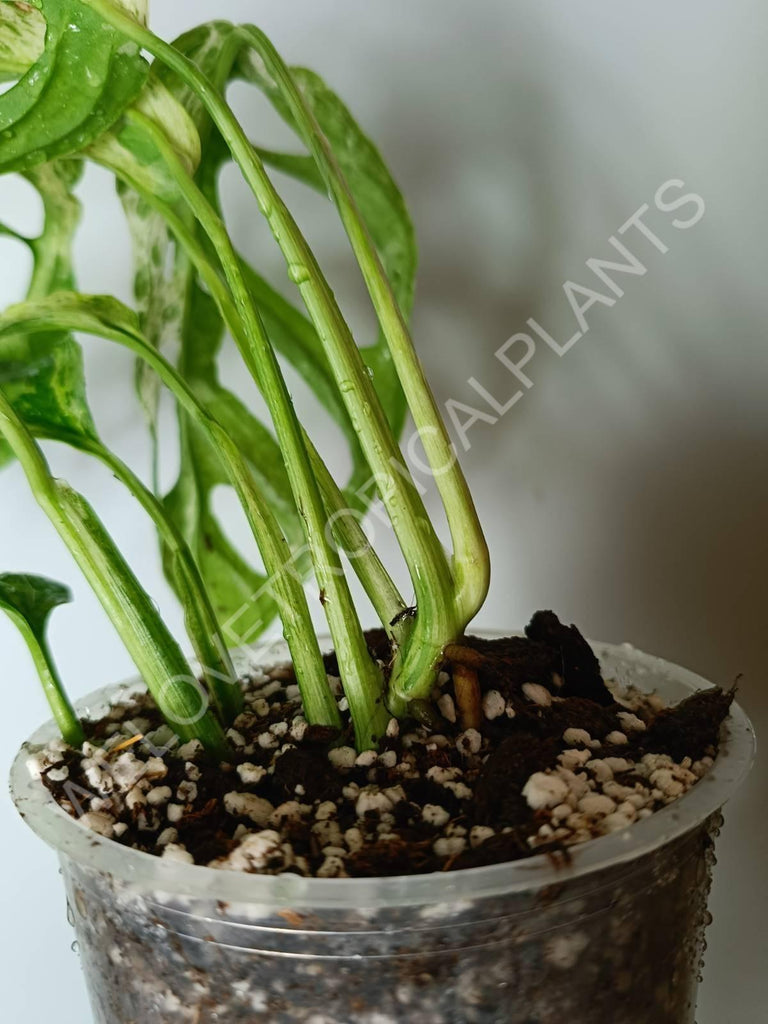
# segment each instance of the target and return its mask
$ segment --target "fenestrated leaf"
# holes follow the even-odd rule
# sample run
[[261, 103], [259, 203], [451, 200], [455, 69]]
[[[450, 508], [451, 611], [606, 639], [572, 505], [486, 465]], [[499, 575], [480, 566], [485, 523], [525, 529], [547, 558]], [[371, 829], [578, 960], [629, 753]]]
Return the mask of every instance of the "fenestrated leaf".
[[66, 742], [74, 746], [80, 745], [84, 740], [83, 730], [67, 696], [48, 648], [46, 637], [48, 619], [53, 609], [71, 601], [71, 593], [66, 586], [46, 578], [30, 575], [9, 573], [0, 575], [0, 609], [6, 613], [18, 628], [30, 651], [49, 705]]
[[27, 16], [30, 20], [29, 34], [37, 32], [41, 12], [46, 23], [44, 48], [38, 57], [0, 98], [0, 172], [23, 169], [56, 157], [79, 152], [116, 122], [147, 81], [148, 67], [137, 47], [105, 22], [88, 5], [76, 0], [36, 0], [29, 6], [0, 0], [0, 33], [11, 47], [21, 30], [19, 23]]
[[[9, 333], [0, 338], [0, 382], [6, 395], [25, 422], [33, 429], [48, 432], [59, 429], [90, 438], [96, 438], [96, 431], [87, 402], [81, 349], [68, 332], [52, 329], [39, 333]], [[44, 222], [42, 233], [36, 239], [26, 240], [32, 252], [34, 263], [27, 297], [35, 299], [73, 286], [72, 241], [79, 220], [80, 206], [72, 191], [82, 170], [80, 161], [62, 160], [31, 168], [25, 175], [38, 191], [43, 202]], [[0, 442], [0, 466], [11, 457], [6, 442]]]
[[97, 436], [86, 401], [81, 349], [73, 339], [62, 334], [52, 343], [52, 335], [46, 332], [27, 338], [4, 337], [0, 342], [0, 383], [13, 406], [31, 428], [53, 429], [58, 427], [91, 437]]
[[[164, 221], [133, 191], [118, 180], [118, 191], [132, 238], [134, 255], [134, 295], [143, 333], [158, 349], [177, 332], [174, 327], [181, 311], [184, 296], [178, 296], [175, 303], [173, 277], [181, 277], [182, 288], [185, 279], [183, 274], [169, 278], [166, 269], [169, 256], [172, 251], [172, 241]], [[135, 389], [150, 431], [152, 448], [152, 476], [155, 492], [159, 487], [159, 457], [158, 418], [161, 390], [160, 381], [145, 361], [136, 360], [134, 381]]]

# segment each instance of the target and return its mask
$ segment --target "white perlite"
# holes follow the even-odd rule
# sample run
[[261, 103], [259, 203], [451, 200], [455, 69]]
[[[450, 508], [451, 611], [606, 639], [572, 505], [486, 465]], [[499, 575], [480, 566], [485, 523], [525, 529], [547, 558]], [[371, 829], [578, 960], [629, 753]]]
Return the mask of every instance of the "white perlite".
[[37, 752], [26, 759], [26, 766], [31, 778], [36, 779], [40, 779], [43, 773], [53, 766], [59, 764], [64, 759], [63, 754], [58, 751], [50, 749]]
[[227, 812], [236, 816], [247, 817], [255, 823], [262, 826], [267, 824], [274, 809], [271, 803], [265, 799], [249, 793], [240, 793], [233, 791], [225, 794], [224, 805]]
[[228, 870], [239, 870], [249, 872], [266, 871], [268, 867], [276, 861], [284, 863], [285, 855], [280, 834], [273, 830], [264, 830], [257, 833], [250, 833], [244, 836], [239, 846], [234, 849], [227, 857], [211, 862], [210, 867]]
[[114, 832], [114, 820], [111, 815], [100, 812], [88, 811], [80, 817], [80, 823], [94, 832], [107, 838], [111, 838]]
[[561, 777], [546, 774], [542, 772], [537, 772], [529, 777], [521, 793], [533, 811], [556, 806], [564, 801], [569, 791], [567, 783]]
[[472, 755], [476, 754], [480, 751], [482, 744], [482, 736], [478, 730], [471, 728], [460, 734], [456, 742], [456, 746], [459, 752], [464, 755]]
[[160, 806], [170, 801], [173, 795], [170, 787], [166, 786], [152, 788], [146, 795], [146, 799], [149, 804], [153, 806]]
[[633, 713], [627, 712], [618, 712], [617, 717], [625, 732], [638, 732], [646, 730], [646, 724], [638, 716]]
[[328, 755], [328, 760], [334, 765], [339, 768], [351, 768], [355, 763], [357, 757], [357, 753], [354, 748], [345, 746], [329, 750]]
[[496, 834], [494, 829], [488, 826], [474, 826], [470, 831], [469, 838], [471, 848], [476, 848]]
[[457, 856], [465, 850], [466, 846], [466, 839], [462, 837], [448, 837], [437, 839], [433, 844], [433, 850], [437, 856], [446, 857], [452, 857]]
[[422, 817], [424, 821], [438, 828], [442, 828], [450, 820], [450, 815], [448, 811], [441, 806], [433, 804], [426, 804], [422, 810]]
[[605, 816], [616, 810], [616, 803], [609, 797], [602, 794], [595, 793], [582, 797], [579, 801], [578, 808], [585, 814], [591, 817]]
[[248, 762], [237, 766], [237, 772], [242, 782], [248, 785], [256, 785], [262, 780], [267, 773], [265, 768]]
[[400, 728], [399, 721], [395, 718], [390, 718], [386, 730], [386, 736], [390, 738], [395, 738], [399, 736]]
[[438, 709], [445, 719], [451, 723], [455, 723], [457, 719], [455, 704], [453, 698], [450, 694], [443, 694], [437, 701]]
[[192, 761], [203, 752], [203, 746], [198, 739], [193, 739], [179, 747], [178, 753], [180, 757], [187, 761]]
[[139, 780], [145, 777], [163, 777], [168, 772], [164, 764], [159, 758], [149, 759], [155, 762], [159, 761], [162, 766], [162, 774], [158, 773], [160, 768], [156, 765], [150, 766], [149, 762], [143, 762], [129, 751], [119, 755], [110, 768], [110, 774], [120, 792], [126, 793], [133, 788]]
[[[507, 719], [522, 711], [519, 692], [508, 700], [500, 690], [488, 690], [481, 696], [482, 726], [459, 733], [448, 725], [458, 717], [452, 694], [433, 690], [444, 720], [439, 733], [414, 723], [404, 736], [397, 721], [389, 720], [384, 749], [357, 752], [347, 745], [328, 752], [330, 771], [340, 776], [332, 800], [314, 795], [312, 778], [279, 770], [279, 759], [304, 741], [307, 726], [296, 701], [286, 706], [286, 687], [264, 674], [262, 686], [245, 694], [245, 711], [236, 719], [229, 739], [239, 748], [232, 765], [224, 769], [230, 782], [221, 803], [233, 819], [227, 832], [235, 847], [213, 863], [214, 868], [277, 874], [287, 870], [333, 879], [353, 874], [352, 859], [369, 844], [402, 841], [402, 826], [427, 831], [434, 854], [454, 868], [457, 857], [509, 830], [476, 823], [471, 801], [495, 742], [482, 735], [505, 735]], [[178, 746], [167, 727], [156, 728], [141, 703], [112, 710], [103, 747], [86, 741], [77, 760], [62, 762], [73, 754], [61, 740], [30, 758], [29, 771], [61, 786], [67, 778], [86, 783], [92, 794], [85, 802], [83, 825], [111, 839], [139, 835], [137, 846], [179, 863], [193, 863], [192, 839], [185, 829], [185, 816], [197, 814], [211, 798], [201, 745], [195, 740]], [[623, 830], [685, 794], [713, 765], [712, 757], [676, 762], [666, 754], [639, 755], [634, 751], [654, 713], [650, 703], [638, 697], [618, 712], [607, 735], [576, 728], [565, 729], [555, 763], [527, 779], [522, 793], [532, 812], [528, 846], [577, 843]], [[557, 935], [550, 940], [549, 957], [558, 967], [578, 962], [579, 937]], [[561, 701], [545, 687], [530, 682], [522, 688], [531, 713], [545, 720], [548, 705]], [[412, 786], [425, 757], [429, 797]], [[291, 836], [309, 838], [311, 846], [304, 856], [294, 852]], [[142, 732], [155, 747], [139, 743], [121, 751], [120, 744]], [[284, 802], [275, 807], [263, 795], [284, 793]], [[618, 745], [624, 748], [602, 758], [597, 748]], [[161, 757], [149, 753], [162, 746], [168, 752]]]
[[617, 730], [608, 733], [605, 739], [608, 744], [619, 745], [624, 745], [629, 742], [627, 736], [622, 732]]
[[493, 720], [503, 715], [506, 709], [506, 702], [501, 693], [497, 690], [490, 690], [485, 693], [482, 702], [483, 713], [486, 719]]
[[563, 741], [570, 746], [587, 745], [591, 744], [592, 740], [590, 733], [583, 729], [575, 728], [567, 728], [563, 734]]
[[391, 811], [394, 805], [390, 799], [383, 793], [377, 790], [376, 787], [367, 787], [361, 791], [356, 803], [356, 811], [358, 818], [363, 818], [367, 814], [372, 812], [379, 814]]
[[532, 683], [525, 683], [522, 687], [523, 694], [531, 701], [539, 706], [546, 707], [550, 706], [552, 702], [552, 695], [543, 685]]

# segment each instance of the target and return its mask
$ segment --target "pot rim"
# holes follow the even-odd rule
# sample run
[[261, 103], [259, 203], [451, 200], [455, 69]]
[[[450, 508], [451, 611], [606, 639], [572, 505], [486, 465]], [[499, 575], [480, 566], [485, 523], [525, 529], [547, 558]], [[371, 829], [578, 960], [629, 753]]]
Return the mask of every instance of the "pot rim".
[[[724, 725], [719, 752], [711, 771], [682, 798], [623, 830], [569, 848], [571, 864], [557, 866], [544, 854], [511, 862], [450, 872], [384, 877], [333, 879], [308, 878], [292, 874], [272, 876], [222, 870], [164, 860], [156, 855], [129, 848], [84, 828], [55, 802], [49, 791], [31, 776], [25, 764], [30, 753], [59, 734], [52, 719], [37, 730], [22, 746], [13, 763], [10, 780], [11, 794], [19, 813], [36, 834], [61, 855], [141, 889], [184, 898], [214, 899], [273, 907], [320, 907], [344, 910], [415, 905], [438, 905], [536, 890], [632, 862], [696, 828], [728, 800], [749, 772], [756, 754], [755, 730], [742, 708], [734, 702]], [[712, 685], [699, 675], [628, 645], [589, 641], [608, 676], [643, 688], [660, 689], [667, 699], [678, 700], [693, 691]], [[128, 694], [142, 685], [140, 679], [101, 688], [75, 703], [81, 712]], [[240, 661], [262, 665], [285, 659], [285, 646], [268, 641], [240, 651]], [[279, 649], [284, 657], [264, 662], [264, 652]], [[509, 632], [482, 630], [484, 636], [509, 636]]]

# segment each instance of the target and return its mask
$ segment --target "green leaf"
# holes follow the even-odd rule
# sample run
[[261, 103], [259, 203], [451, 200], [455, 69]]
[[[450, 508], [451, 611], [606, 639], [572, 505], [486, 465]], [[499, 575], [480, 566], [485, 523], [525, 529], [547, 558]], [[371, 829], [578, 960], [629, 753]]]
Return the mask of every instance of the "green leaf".
[[71, 593], [66, 586], [46, 578], [23, 574], [1, 574], [0, 579], [0, 610], [6, 612], [21, 633], [29, 649], [50, 707], [65, 741], [76, 748], [84, 742], [83, 730], [64, 689], [47, 645], [46, 635], [48, 620], [53, 609], [71, 601]]
[[[8, 398], [26, 423], [35, 430], [50, 432], [60, 430], [95, 439], [96, 431], [87, 402], [81, 349], [68, 332], [53, 329], [38, 333], [6, 333], [0, 340], [0, 381]], [[72, 191], [80, 176], [82, 167], [80, 161], [55, 161], [29, 170], [25, 175], [40, 193], [44, 210], [44, 224], [41, 236], [27, 241], [35, 261], [27, 296], [32, 299], [41, 298], [53, 292], [73, 287], [72, 244], [80, 213], [80, 206]], [[0, 466], [10, 458], [9, 448], [3, 441], [0, 445]]]
[[2, 574], [0, 578], [0, 603], [6, 610], [15, 612], [25, 621], [38, 641], [44, 638], [48, 619], [54, 608], [71, 602], [72, 598], [70, 590], [64, 585], [46, 578], [23, 574]]
[[[77, 153], [113, 125], [138, 94], [147, 79], [148, 67], [136, 45], [129, 42], [80, 0], [37, 0], [29, 9], [6, 0], [0, 0], [0, 36], [10, 48], [18, 38], [24, 16], [30, 20], [25, 39], [39, 32], [39, 16], [41, 11], [46, 23], [44, 49], [13, 86], [0, 96], [0, 172], [24, 169], [59, 156]], [[29, 46], [21, 62], [26, 62]]]
[[[113, 129], [94, 140], [85, 151], [91, 158], [125, 176], [129, 176], [154, 194], [172, 203], [179, 199], [177, 187], [167, 172], [162, 159], [150, 137], [134, 122], [125, 117]], [[183, 107], [157, 77], [152, 75], [134, 102], [126, 106], [124, 114], [131, 110], [138, 112], [161, 128], [188, 172], [193, 175], [199, 163], [201, 151], [200, 140], [194, 123]]]

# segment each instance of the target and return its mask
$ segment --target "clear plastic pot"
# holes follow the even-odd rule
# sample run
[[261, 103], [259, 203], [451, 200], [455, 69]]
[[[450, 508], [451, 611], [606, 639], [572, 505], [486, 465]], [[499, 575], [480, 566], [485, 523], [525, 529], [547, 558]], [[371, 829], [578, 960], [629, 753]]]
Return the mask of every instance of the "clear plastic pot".
[[[59, 808], [26, 770], [27, 745], [18, 755], [12, 770], [12, 792], [19, 810], [36, 833], [58, 851], [95, 1019], [98, 1024], [191, 1024], [275, 1022], [318, 1024], [564, 1024], [692, 1024], [702, 962], [714, 841], [722, 823], [721, 808], [747, 773], [754, 756], [754, 734], [744, 712], [735, 705], [725, 726], [721, 752], [711, 773], [678, 802], [621, 832], [573, 848], [570, 865], [539, 856], [509, 864], [439, 874], [369, 879], [307, 879], [292, 875], [259, 876], [166, 862], [90, 833]], [[626, 646], [595, 645], [605, 673], [677, 700], [708, 683], [692, 673]], [[94, 714], [127, 690], [125, 686], [105, 688], [81, 703]], [[55, 731], [51, 723], [30, 738], [30, 745], [43, 744]]]

